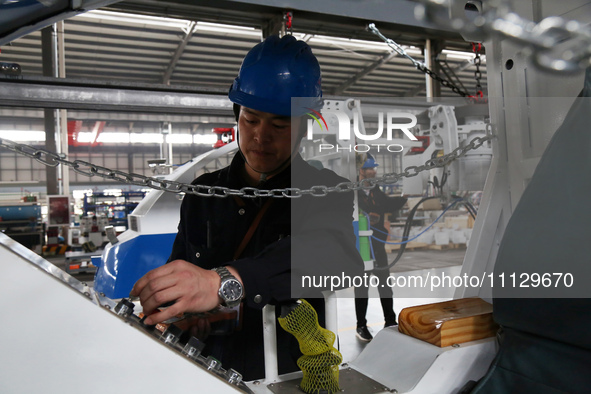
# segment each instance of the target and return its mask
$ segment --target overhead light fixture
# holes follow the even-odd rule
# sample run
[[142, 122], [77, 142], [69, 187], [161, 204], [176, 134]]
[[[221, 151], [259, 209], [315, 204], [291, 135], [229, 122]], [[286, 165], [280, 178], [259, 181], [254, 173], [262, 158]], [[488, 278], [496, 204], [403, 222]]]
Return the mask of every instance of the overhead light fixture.
[[[103, 132], [98, 135], [95, 142], [110, 144], [134, 143], [143, 144], [163, 143], [164, 136], [159, 133], [136, 133], [114, 132]], [[187, 133], [183, 134], [172, 134], [166, 135], [166, 142], [173, 144], [189, 144], [193, 143], [197, 144], [212, 145], [217, 141], [217, 135], [213, 134], [197, 134], [193, 135]], [[45, 131], [1, 130], [0, 130], [0, 137], [15, 142], [45, 142]], [[93, 143], [96, 135], [92, 132], [80, 132], [77, 137], [77, 143]]]
[[[163, 135], [158, 133], [133, 133], [111, 132], [103, 132], [97, 137], [97, 142], [102, 143], [137, 143], [158, 144], [163, 143]], [[168, 134], [165, 141], [172, 144], [186, 144], [188, 145], [192, 143], [210, 145], [214, 144], [217, 140], [216, 134], [198, 134], [193, 136], [190, 134]], [[89, 132], [79, 132], [77, 140], [80, 143], [90, 143], [94, 141], [93, 133]], [[8, 130], [5, 138], [11, 137]], [[0, 137], [4, 137], [1, 133]]]
[[[160, 17], [98, 10], [93, 10], [79, 15], [76, 17], [102, 20], [141, 25], [148, 25], [164, 27], [171, 27], [185, 30], [189, 28], [192, 22], [189, 20]], [[257, 28], [215, 23], [205, 22], [197, 22], [196, 31], [205, 31], [246, 36], [261, 37], [262, 31]]]
[[0, 138], [4, 138], [11, 141], [18, 142], [45, 142], [45, 131], [35, 131], [13, 130], [0, 130]]
[[102, 143], [130, 143], [130, 137], [129, 133], [120, 133], [110, 132], [100, 133], [97, 138], [94, 132], [80, 132], [77, 138], [77, 142], [82, 143], [89, 143], [94, 144], [95, 142]]
[[262, 31], [258, 29], [250, 27], [239, 26], [206, 22], [198, 22], [195, 31], [205, 31], [223, 33], [236, 35], [251, 36], [260, 38], [262, 34]]
[[130, 142], [133, 143], [155, 143], [159, 144], [163, 143], [163, 135], [159, 133], [130, 133]]
[[96, 142], [105, 143], [129, 143], [130, 141], [130, 137], [129, 133], [121, 133], [110, 132], [106, 133], [101, 133], [98, 138]]
[[307, 42], [312, 45], [315, 43], [338, 46], [344, 47], [352, 49], [354, 48], [363, 49], [371, 49], [383, 51], [387, 51], [389, 49], [388, 45], [382, 42], [369, 41], [363, 40], [354, 39], [350, 39], [335, 37], [319, 35], [315, 35]]
[[[448, 59], [461, 60], [470, 60], [474, 59], [475, 55], [474, 53], [451, 50], [444, 49], [442, 52]], [[484, 57], [482, 54], [481, 57], [484, 61]]]
[[129, 23], [143, 25], [148, 25], [166, 27], [172, 27], [182, 29], [187, 28], [191, 22], [189, 20], [160, 17], [116, 12], [97, 10], [93, 10], [76, 16], [76, 18], [85, 18], [107, 20], [118, 22]]
[[192, 142], [192, 135], [190, 134], [168, 134], [170, 135], [166, 135], [166, 139], [167, 143], [176, 144], [191, 144]]
[[195, 135], [194, 136], [194, 143], [197, 144], [212, 145], [216, 143], [217, 139], [217, 135], [215, 134], [197, 134]]
[[[315, 35], [307, 41], [310, 44], [320, 44], [336, 46], [341, 49], [347, 49], [352, 51], [361, 50], [376, 50], [382, 52], [393, 51], [385, 42], [379, 42], [355, 39], [349, 39], [336, 37]], [[422, 55], [422, 51], [420, 49], [413, 46], [403, 46], [401, 47], [410, 55]]]

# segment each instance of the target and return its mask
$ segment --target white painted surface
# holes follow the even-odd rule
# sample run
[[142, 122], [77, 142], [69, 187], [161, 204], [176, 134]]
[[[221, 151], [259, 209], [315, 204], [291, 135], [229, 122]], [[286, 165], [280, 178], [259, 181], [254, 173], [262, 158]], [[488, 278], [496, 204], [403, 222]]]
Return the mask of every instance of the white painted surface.
[[[210, 374], [189, 360], [124, 322], [112, 313], [93, 303], [83, 295], [9, 250], [5, 245], [0, 244], [0, 297], [3, 301], [2, 322], [2, 334], [0, 338], [0, 392], [5, 393], [154, 393], [158, 392], [189, 393], [203, 392], [234, 393], [239, 391], [217, 377]], [[4, 241], [9, 237], [0, 234]]]

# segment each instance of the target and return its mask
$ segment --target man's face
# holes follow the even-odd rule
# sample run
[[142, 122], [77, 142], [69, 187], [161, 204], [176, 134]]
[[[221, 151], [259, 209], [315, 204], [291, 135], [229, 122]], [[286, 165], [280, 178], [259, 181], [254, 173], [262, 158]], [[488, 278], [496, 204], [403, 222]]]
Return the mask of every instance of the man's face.
[[[298, 125], [294, 129], [294, 138], [292, 138], [292, 118], [241, 107], [238, 122], [240, 148], [247, 161], [246, 169], [249, 176], [253, 179], [259, 180], [260, 173], [266, 173], [270, 176], [286, 162], [298, 142], [296, 136]], [[293, 120], [299, 123], [299, 118]]]
[[370, 168], [360, 169], [360, 178], [363, 179], [375, 178], [376, 176], [377, 171], [375, 167], [374, 168]]

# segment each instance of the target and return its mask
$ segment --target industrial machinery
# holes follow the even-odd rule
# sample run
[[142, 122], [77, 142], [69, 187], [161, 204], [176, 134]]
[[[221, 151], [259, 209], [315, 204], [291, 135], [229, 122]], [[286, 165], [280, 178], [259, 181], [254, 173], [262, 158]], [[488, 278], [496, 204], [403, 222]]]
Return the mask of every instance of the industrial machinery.
[[[485, 115], [480, 107], [474, 107], [482, 113], [465, 118], [481, 120], [459, 127], [454, 112], [454, 106], [434, 106], [426, 104], [412, 106], [393, 103], [371, 103], [366, 106], [359, 99], [327, 100], [321, 114], [328, 127], [322, 129], [319, 122], [314, 123], [309, 119], [309, 131], [302, 144], [303, 159], [318, 161], [325, 167], [350, 180], [356, 180], [358, 154], [381, 149], [383, 156], [396, 156], [403, 168], [423, 163], [439, 152], [450, 153], [476, 136], [485, 135], [487, 126], [482, 120]], [[115, 299], [127, 296], [133, 285], [144, 273], [165, 263], [170, 253], [175, 234], [180, 203], [180, 196], [160, 190], [152, 190], [129, 217], [129, 229], [119, 236], [116, 242], [106, 245], [95, 280], [95, 289]], [[468, 190], [482, 190], [491, 156], [490, 146], [482, 146], [469, 152], [457, 162], [452, 163], [453, 168], [437, 168], [430, 171], [438, 174], [440, 179], [445, 178], [441, 174], [445, 172], [450, 174], [447, 188], [449, 200], [449, 191]], [[363, 137], [371, 134], [366, 128], [366, 119], [384, 115], [406, 117], [404, 122], [420, 117], [429, 119], [426, 125], [431, 141], [422, 154], [407, 155], [411, 149], [424, 146], [424, 142], [411, 140], [408, 136], [392, 137], [395, 126], [401, 135], [406, 128], [405, 123], [391, 126], [389, 136], [364, 141]], [[166, 176], [163, 180], [189, 183], [194, 179], [197, 172], [211, 161], [223, 156], [233, 154], [237, 148], [236, 142], [232, 142], [198, 157], [180, 167], [171, 174]], [[421, 176], [403, 180], [405, 194], [422, 194], [433, 175], [425, 171]], [[357, 128], [350, 127], [349, 119], [354, 120]], [[357, 229], [358, 215], [354, 214], [354, 225]], [[460, 178], [464, 187], [474, 187], [460, 190]], [[462, 109], [467, 114], [472, 106]], [[346, 127], [342, 123], [345, 116]]]
[[[455, 100], [440, 99], [437, 103], [417, 100], [381, 99], [350, 99], [342, 100], [326, 100], [321, 114], [327, 126], [322, 128], [322, 123], [309, 121], [309, 132], [303, 143], [305, 159], [319, 161], [326, 167], [349, 179], [356, 179], [358, 157], [368, 152], [384, 161], [396, 163], [389, 172], [401, 172], [409, 167], [417, 167], [436, 157], [440, 157], [467, 146], [477, 137], [484, 137], [491, 134], [488, 106], [481, 103], [472, 104]], [[442, 196], [449, 200], [452, 191], [482, 191], [492, 158], [492, 145], [488, 143], [468, 151], [448, 165], [419, 173], [415, 176], [401, 179], [403, 195], [426, 195], [434, 179], [447, 180], [438, 184]]]
[[[0, 372], [0, 392], [79, 392], [81, 387], [90, 386], [88, 392], [120, 391], [131, 383], [137, 391], [171, 390], [178, 393], [194, 392], [197, 384], [200, 390], [224, 393], [251, 392], [234, 372], [221, 370], [218, 362], [199, 357], [198, 344], [192, 347], [192, 342], [182, 348], [176, 347], [178, 340], [172, 330], [163, 333], [152, 327], [146, 327], [132, 312], [132, 304], [115, 302], [67, 274], [4, 234], [0, 234], [1, 276], [0, 296], [6, 300], [15, 297], [30, 305], [34, 305], [37, 324], [7, 324], [1, 342], [4, 359], [17, 368], [3, 368]], [[6, 308], [4, 321], [21, 322], [22, 306], [19, 301]], [[22, 344], [15, 337], [28, 338], [28, 350], [23, 352]], [[170, 373], [163, 380], [163, 371], [170, 369]], [[26, 283], [14, 279], [27, 276]], [[136, 379], [132, 376], [139, 371], [143, 376]], [[35, 371], [32, 379], [31, 370]], [[96, 379], [97, 374], [103, 377]]]
[[[104, 249], [95, 280], [95, 289], [113, 299], [126, 297], [137, 280], [147, 272], [164, 264], [170, 254], [178, 226], [181, 196], [161, 190], [152, 190], [138, 205], [128, 219], [129, 229], [117, 237], [116, 242], [109, 243]], [[210, 161], [230, 154], [237, 149], [237, 143], [233, 142], [206, 153], [186, 163], [164, 178], [165, 180], [189, 183], [195, 178], [195, 174]]]
[[0, 231], [12, 237], [33, 250], [41, 251], [41, 248], [44, 243], [45, 231], [41, 219], [41, 207], [34, 197], [34, 201], [4, 201], [0, 203]]
[[[3, 368], [0, 372], [0, 388], [4, 392], [25, 392], [46, 391], [75, 392], [88, 383], [88, 374], [104, 374], [109, 378], [94, 380], [87, 392], [100, 392], [119, 389], [129, 384], [130, 375], [137, 371], [143, 377], [132, 379], [134, 390], [148, 391], [168, 389], [178, 393], [195, 392], [196, 381], [200, 391], [227, 393], [241, 392], [252, 393], [298, 393], [297, 385], [301, 378], [301, 372], [280, 376], [269, 376], [265, 381], [243, 382], [239, 371], [224, 370], [216, 359], [201, 356], [202, 343], [197, 338], [186, 338], [174, 324], [151, 326], [144, 325], [135, 306], [130, 299], [113, 300], [69, 275], [8, 237], [0, 233], [0, 267], [2, 274], [0, 296], [6, 299], [13, 297], [35, 305], [37, 318], [43, 327], [43, 335], [39, 335], [39, 325], [8, 324], [1, 340], [3, 355], [13, 365], [30, 367], [17, 369]], [[421, 357], [410, 364], [414, 372], [403, 371], [391, 374], [387, 380], [380, 379], [382, 373], [389, 369], [387, 360], [391, 360], [392, 352], [382, 353], [381, 359], [369, 361], [363, 354], [353, 364], [342, 366], [340, 385], [346, 392], [381, 393], [414, 387], [425, 371], [423, 366], [435, 362], [436, 378], [453, 374], [452, 383], [457, 385], [467, 379], [480, 377], [494, 354], [492, 340], [477, 342], [461, 348], [436, 349], [393, 330], [386, 330], [372, 346], [386, 346], [394, 338], [399, 344], [393, 351], [401, 357], [410, 350], [421, 350]], [[18, 321], [22, 312], [19, 303], [11, 303], [3, 310], [7, 321]], [[19, 342], [12, 339], [19, 336], [29, 337], [29, 346], [25, 352]], [[54, 379], [65, 370], [71, 371], [66, 378]], [[459, 365], [472, 365], [460, 373], [455, 369]], [[26, 378], [31, 368], [35, 368], [35, 379]], [[27, 276], [26, 284], [12, 279]], [[375, 363], [382, 366], [374, 370]], [[162, 371], [169, 371], [164, 377]]]
[[[495, 303], [495, 314], [505, 329], [502, 336], [465, 342], [456, 346], [437, 347], [393, 329], [383, 329], [352, 363], [341, 367], [344, 392], [367, 393], [457, 393], [470, 381], [478, 381], [491, 369], [483, 383], [511, 380], [506, 366], [532, 366], [537, 375], [520, 382], [525, 392], [551, 392], [541, 382], [549, 376], [560, 383], [560, 391], [585, 392], [589, 383], [588, 370], [591, 345], [588, 332], [589, 293], [583, 284], [589, 281], [588, 265], [589, 243], [584, 240], [590, 211], [581, 205], [588, 196], [588, 134], [580, 125], [588, 125], [589, 80], [583, 101], [575, 101], [584, 80], [581, 64], [588, 64], [589, 55], [575, 49], [589, 46], [568, 46], [570, 37], [585, 41], [584, 23], [591, 20], [588, 4], [581, 0], [568, 5], [548, 1], [512, 2], [515, 14], [497, 15], [498, 2], [488, 1], [452, 2], [448, 8], [439, 2], [422, 1], [421, 16], [448, 21], [464, 32], [467, 40], [483, 40], [487, 51], [489, 88], [488, 111], [461, 114], [444, 105], [430, 106], [427, 125], [418, 136], [431, 138], [429, 143], [407, 141], [408, 134], [402, 134], [402, 150], [418, 148], [416, 164], [462, 146], [474, 136], [491, 133], [495, 136], [491, 144], [466, 153], [450, 170], [447, 183], [450, 190], [469, 190], [477, 187], [485, 168], [489, 166], [478, 216], [461, 270], [452, 275], [471, 278], [511, 278], [541, 270], [546, 273], [571, 271], [573, 293], [539, 285], [534, 293], [501, 292], [496, 281], [483, 281], [477, 286], [470, 283], [448, 289], [454, 299], [478, 297]], [[0, 370], [1, 391], [47, 391], [78, 392], [85, 382], [54, 378], [75, 363], [99, 374], [89, 391], [145, 391], [290, 393], [299, 392], [296, 386], [301, 375], [277, 376], [269, 373], [265, 380], [243, 383], [235, 372], [221, 371], [215, 361], [199, 359], [197, 341], [178, 339], [172, 329], [161, 332], [142, 325], [125, 296], [138, 272], [124, 279], [116, 272], [126, 255], [145, 248], [142, 272], [165, 262], [177, 222], [169, 215], [180, 203], [175, 194], [158, 191], [150, 193], [130, 218], [130, 231], [118, 236], [118, 242], [110, 244], [103, 257], [104, 278], [99, 276], [94, 290], [57, 271], [41, 258], [0, 234], [1, 297], [21, 301], [7, 304], [7, 330], [0, 343], [11, 367]], [[325, 167], [346, 169], [350, 177], [355, 160], [346, 160], [338, 150], [326, 155], [311, 151], [307, 157], [322, 161]], [[22, 305], [34, 305], [43, 328], [30, 324], [18, 325], [24, 314]], [[422, 190], [446, 169], [435, 169], [427, 176], [405, 186]], [[194, 168], [188, 165], [170, 176], [183, 183], [193, 179]], [[207, 155], [226, 154], [236, 147], [232, 142]], [[555, 183], [565, 191], [566, 207], [552, 188]], [[551, 215], [555, 228], [548, 228], [538, 218]], [[554, 14], [582, 22], [568, 23], [562, 19], [543, 19]], [[341, 115], [334, 115], [338, 135], [348, 133], [339, 125]], [[466, 22], [471, 9], [482, 15]], [[129, 376], [135, 369], [140, 377], [131, 383]], [[395, 291], [394, 298], [409, 296], [403, 291]], [[13, 338], [27, 338], [27, 348]], [[402, 126], [415, 127], [410, 116]], [[359, 107], [346, 104], [354, 120], [354, 109]], [[481, 387], [479, 392], [494, 392], [494, 388]], [[91, 341], [81, 337], [82, 331], [91, 335]], [[568, 255], [564, 256], [556, 252], [562, 246]], [[541, 252], [532, 257], [528, 253], [538, 248]], [[362, 382], [362, 388], [353, 386], [351, 381]], [[547, 70], [571, 72], [551, 74]], [[427, 290], [413, 289], [423, 296]], [[554, 181], [544, 189], [545, 180]], [[487, 112], [491, 122], [483, 122]], [[317, 132], [312, 125], [312, 139]]]
[[[478, 379], [485, 371], [495, 353], [494, 338], [477, 341], [461, 347], [431, 348], [417, 339], [409, 337], [394, 330], [384, 330], [360, 357], [341, 371], [342, 388], [350, 387], [351, 392], [381, 392], [385, 389], [403, 392], [428, 392], [432, 379], [444, 380], [449, 387], [457, 387], [469, 380]], [[176, 221], [170, 218], [178, 216], [180, 201], [177, 195], [154, 189], [139, 205], [130, 217], [130, 228], [105, 247], [95, 280], [94, 291], [110, 299], [125, 299], [136, 281], [146, 272], [163, 264], [168, 257], [176, 231]], [[348, 178], [355, 179], [356, 169], [356, 151], [361, 145], [340, 137], [345, 136], [350, 130], [338, 129], [338, 119], [331, 116], [335, 107], [348, 108], [347, 117], [358, 119], [362, 136], [366, 134], [363, 113], [364, 109], [370, 116], [392, 109], [412, 117], [414, 113], [433, 113], [434, 122], [441, 123], [437, 117], [441, 112], [438, 108], [445, 108], [451, 124], [456, 125], [452, 108], [439, 106], [414, 109], [409, 112], [383, 105], [370, 105], [362, 108], [360, 102], [351, 99], [347, 101], [328, 101], [322, 113], [328, 125], [328, 130], [310, 129], [310, 137], [305, 140], [303, 151], [306, 159], [320, 161], [323, 165]], [[188, 182], [194, 178], [196, 172], [210, 161], [236, 152], [236, 141], [203, 155], [184, 165], [165, 178], [171, 181]], [[255, 392], [290, 392], [284, 390], [297, 390], [298, 376], [278, 376], [272, 364], [267, 370], [267, 389], [259, 384], [251, 387]], [[401, 358], [415, 350], [423, 355], [419, 358], [408, 361], [412, 374], [407, 369], [393, 374], [384, 359], [396, 354]], [[414, 147], [420, 147], [424, 143], [403, 137], [371, 141], [372, 144], [383, 144], [396, 147], [396, 154], [407, 152]], [[314, 142], [318, 138], [338, 144], [340, 149], [331, 148], [332, 152], [322, 152]], [[383, 349], [391, 341], [398, 343], [391, 353], [383, 354]], [[336, 332], [336, 311], [332, 311], [332, 322], [326, 323]], [[454, 133], [455, 145], [448, 149], [454, 150], [461, 142]], [[430, 145], [425, 151], [430, 155], [436, 149]], [[129, 317], [136, 326], [139, 318]], [[266, 335], [273, 337], [275, 333], [271, 329]], [[272, 359], [273, 351], [266, 355]], [[451, 293], [447, 292], [444, 296], [450, 297]], [[335, 307], [334, 301], [328, 305]]]

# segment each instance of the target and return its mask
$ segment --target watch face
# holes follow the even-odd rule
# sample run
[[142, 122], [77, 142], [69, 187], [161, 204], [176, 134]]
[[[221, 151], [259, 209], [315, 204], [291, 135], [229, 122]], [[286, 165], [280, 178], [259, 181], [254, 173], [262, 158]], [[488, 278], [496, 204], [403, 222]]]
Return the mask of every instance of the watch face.
[[222, 285], [220, 289], [220, 294], [224, 300], [231, 302], [239, 300], [242, 296], [243, 291], [242, 290], [242, 286], [238, 280], [234, 279], [226, 280]]

